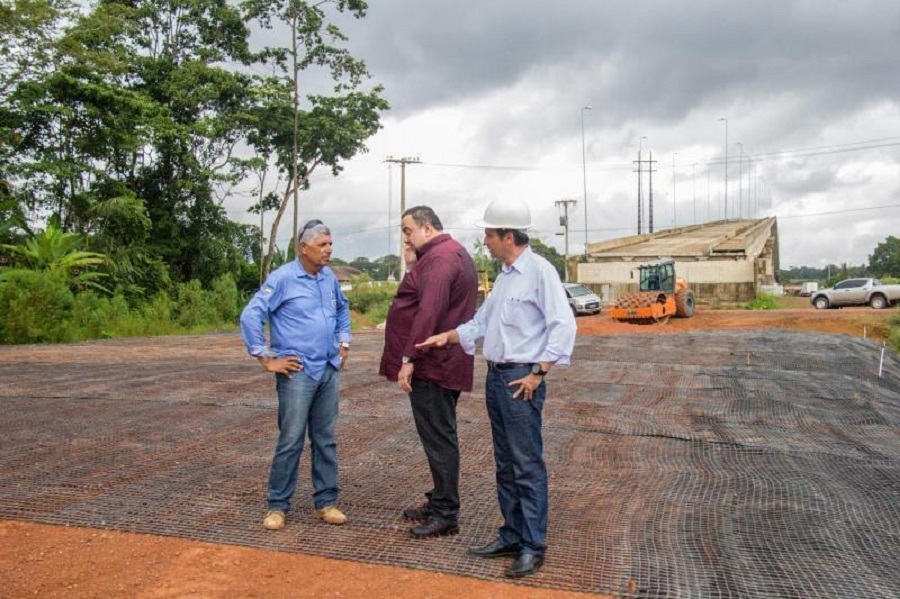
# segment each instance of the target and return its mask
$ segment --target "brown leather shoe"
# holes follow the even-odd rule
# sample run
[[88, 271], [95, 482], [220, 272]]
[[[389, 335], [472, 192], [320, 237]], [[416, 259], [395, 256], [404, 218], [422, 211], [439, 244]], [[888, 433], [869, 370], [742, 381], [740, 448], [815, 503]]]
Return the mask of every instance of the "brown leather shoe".
[[341, 525], [347, 522], [347, 516], [341, 512], [338, 508], [332, 505], [314, 511], [315, 517], [320, 519], [329, 524], [336, 525]]
[[286, 517], [285, 512], [281, 510], [269, 510], [263, 522], [264, 527], [269, 530], [279, 530], [284, 528]]
[[446, 536], [455, 535], [459, 533], [459, 527], [457, 522], [439, 519], [431, 516], [425, 523], [410, 529], [410, 533], [413, 538], [424, 538]]

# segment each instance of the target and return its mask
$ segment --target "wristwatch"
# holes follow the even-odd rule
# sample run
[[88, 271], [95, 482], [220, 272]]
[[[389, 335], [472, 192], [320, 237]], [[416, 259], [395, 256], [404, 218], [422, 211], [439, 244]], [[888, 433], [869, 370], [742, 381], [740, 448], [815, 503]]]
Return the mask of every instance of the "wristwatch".
[[531, 367], [531, 374], [537, 375], [543, 377], [549, 372], [542, 369], [540, 363], [534, 363]]
[[350, 348], [350, 343], [346, 342], [340, 342], [339, 344], [341, 348], [348, 349]]
[[412, 358], [408, 356], [402, 356], [401, 362], [403, 363], [401, 364], [407, 364], [412, 362]]

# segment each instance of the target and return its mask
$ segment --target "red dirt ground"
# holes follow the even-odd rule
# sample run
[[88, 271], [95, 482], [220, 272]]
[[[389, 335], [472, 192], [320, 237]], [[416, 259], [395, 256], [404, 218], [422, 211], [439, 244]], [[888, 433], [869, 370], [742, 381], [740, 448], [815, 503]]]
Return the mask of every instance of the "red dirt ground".
[[[70, 598], [111, 597], [169, 598], [246, 597], [352, 597], [451, 598], [455, 597], [562, 599], [595, 595], [540, 589], [504, 582], [494, 582], [425, 571], [349, 562], [318, 557], [191, 541], [182, 539], [84, 528], [42, 525], [12, 521], [0, 521], [0, 597], [63, 597]], [[692, 329], [745, 329], [780, 328], [846, 334], [881, 341], [887, 330], [887, 321], [896, 311], [857, 308], [819, 312], [808, 306], [776, 311], [700, 311], [692, 319], [674, 319], [665, 325], [634, 325], [615, 322], [606, 314], [578, 318], [579, 334], [673, 334]]]

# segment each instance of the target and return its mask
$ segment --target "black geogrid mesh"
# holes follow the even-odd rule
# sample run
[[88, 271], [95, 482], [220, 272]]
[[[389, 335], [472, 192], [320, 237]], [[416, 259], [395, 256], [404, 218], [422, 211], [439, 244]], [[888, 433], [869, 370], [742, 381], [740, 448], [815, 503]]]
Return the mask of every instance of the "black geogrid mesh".
[[[900, 597], [900, 361], [887, 352], [882, 379], [877, 377], [881, 346], [845, 336], [779, 331], [720, 331], [676, 334], [578, 337], [574, 368], [553, 370], [545, 416], [545, 451], [550, 474], [551, 521], [547, 564], [524, 584], [643, 597]], [[463, 459], [461, 535], [431, 540], [411, 540], [399, 509], [419, 503], [428, 487], [427, 469], [403, 392], [376, 377], [382, 334], [358, 333], [343, 382], [339, 443], [343, 505], [351, 520], [345, 527], [329, 527], [312, 519], [306, 457], [288, 528], [276, 534], [263, 530], [264, 490], [275, 430], [274, 386], [232, 335], [129, 340], [46, 347], [0, 347], [0, 518], [102, 527], [501, 579], [508, 560], [480, 560], [467, 556], [464, 548], [492, 539], [498, 524], [489, 426], [483, 404], [484, 361], [477, 361], [476, 392], [462, 396], [459, 412]]]

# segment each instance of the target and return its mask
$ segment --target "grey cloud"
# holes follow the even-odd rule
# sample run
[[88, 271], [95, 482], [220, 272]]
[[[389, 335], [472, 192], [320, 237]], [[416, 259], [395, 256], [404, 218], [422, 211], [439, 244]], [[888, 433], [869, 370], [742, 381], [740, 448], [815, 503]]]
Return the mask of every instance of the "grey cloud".
[[396, 113], [401, 116], [411, 111], [458, 102], [529, 78], [542, 66], [558, 98], [568, 98], [573, 87], [582, 96], [560, 104], [569, 107], [591, 99], [604, 109], [601, 117], [611, 124], [626, 118], [677, 119], [698, 106], [791, 92], [821, 109], [850, 109], [866, 98], [895, 98], [900, 87], [893, 63], [900, 52], [900, 5], [877, 2], [814, 3], [773, 1], [753, 3], [692, 2], [593, 2], [572, 0], [549, 3], [529, 0], [434, 2], [372, 1], [368, 17], [346, 26], [356, 53], [366, 60], [375, 78], [384, 82]]

